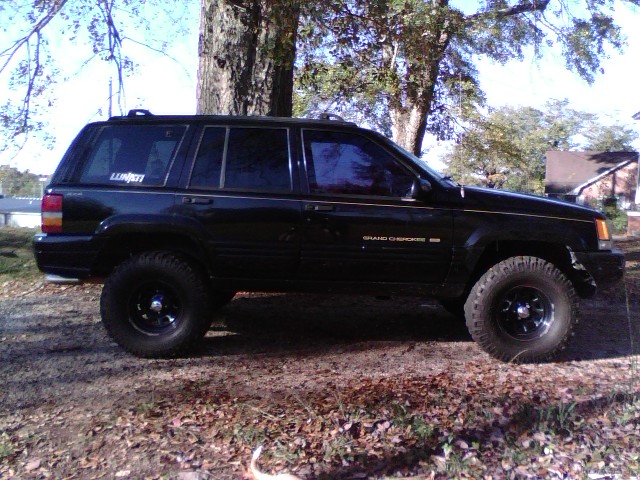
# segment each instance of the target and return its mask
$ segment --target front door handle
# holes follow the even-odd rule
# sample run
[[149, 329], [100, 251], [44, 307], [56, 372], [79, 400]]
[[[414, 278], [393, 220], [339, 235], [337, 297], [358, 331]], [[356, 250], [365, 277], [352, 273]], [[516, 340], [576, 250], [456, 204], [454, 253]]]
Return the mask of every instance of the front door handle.
[[305, 211], [326, 212], [330, 212], [335, 210], [335, 206], [327, 204], [306, 204], [305, 207]]
[[182, 197], [182, 203], [186, 204], [205, 205], [212, 204], [213, 202], [214, 201], [210, 198], [204, 197]]

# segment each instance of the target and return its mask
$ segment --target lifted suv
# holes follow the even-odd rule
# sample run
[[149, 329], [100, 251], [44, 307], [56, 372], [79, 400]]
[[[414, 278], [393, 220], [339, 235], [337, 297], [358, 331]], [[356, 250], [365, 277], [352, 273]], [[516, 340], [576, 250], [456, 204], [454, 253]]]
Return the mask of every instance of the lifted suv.
[[132, 111], [129, 115], [87, 125], [71, 145], [53, 177], [42, 202], [42, 233], [34, 239], [38, 267], [55, 281], [105, 279], [101, 300], [102, 321], [113, 339], [127, 351], [146, 357], [170, 356], [187, 349], [208, 331], [214, 310], [230, 300], [236, 291], [333, 292], [433, 296], [452, 312], [465, 318], [472, 337], [490, 354], [505, 361], [539, 361], [550, 359], [566, 346], [578, 318], [578, 297], [592, 296], [598, 287], [618, 281], [623, 275], [624, 257], [613, 249], [607, 221], [601, 213], [580, 206], [519, 194], [461, 186], [427, 168], [425, 164], [381, 135], [333, 117], [319, 120], [216, 116], [155, 116], [146, 111]]

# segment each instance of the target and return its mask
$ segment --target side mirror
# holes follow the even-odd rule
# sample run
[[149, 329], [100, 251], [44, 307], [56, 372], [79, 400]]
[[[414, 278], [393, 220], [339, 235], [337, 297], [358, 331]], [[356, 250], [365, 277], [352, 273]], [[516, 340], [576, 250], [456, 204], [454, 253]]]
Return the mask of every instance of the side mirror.
[[407, 197], [408, 198], [415, 200], [425, 197], [432, 189], [432, 185], [428, 180], [421, 178], [416, 178], [413, 183]]

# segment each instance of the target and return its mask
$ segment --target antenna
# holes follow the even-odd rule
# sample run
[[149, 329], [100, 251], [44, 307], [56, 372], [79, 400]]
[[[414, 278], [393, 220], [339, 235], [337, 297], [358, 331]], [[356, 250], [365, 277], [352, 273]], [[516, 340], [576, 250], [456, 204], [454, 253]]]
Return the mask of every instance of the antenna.
[[[463, 165], [464, 157], [463, 153], [464, 147], [464, 143], [461, 141], [459, 145], [460, 146], [459, 151], [460, 158], [458, 176], [458, 182], [462, 184], [463, 178]], [[462, 122], [462, 75], [460, 71], [458, 75], [459, 79], [458, 87], [459, 91], [458, 106], [458, 111], [459, 121]], [[462, 131], [461, 134], [462, 137]]]
[[112, 96], [113, 98], [112, 89], [112, 77], [110, 77], [109, 80], [109, 103], [108, 114], [108, 118], [111, 118], [112, 116]]

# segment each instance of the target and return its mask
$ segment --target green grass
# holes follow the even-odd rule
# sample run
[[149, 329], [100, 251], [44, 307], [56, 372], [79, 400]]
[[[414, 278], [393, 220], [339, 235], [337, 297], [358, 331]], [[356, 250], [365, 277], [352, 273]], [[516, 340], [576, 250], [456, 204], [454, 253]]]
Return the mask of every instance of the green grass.
[[7, 281], [19, 279], [24, 280], [35, 278], [39, 275], [34, 256], [32, 246], [32, 240], [38, 229], [24, 228], [0, 227], [0, 283]]

